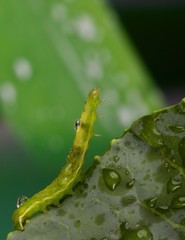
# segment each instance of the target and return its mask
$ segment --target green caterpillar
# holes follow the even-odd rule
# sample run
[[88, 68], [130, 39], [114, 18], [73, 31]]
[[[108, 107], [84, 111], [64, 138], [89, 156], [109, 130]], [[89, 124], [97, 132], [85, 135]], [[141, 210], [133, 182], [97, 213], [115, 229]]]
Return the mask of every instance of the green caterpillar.
[[90, 92], [83, 111], [81, 115], [80, 121], [77, 122], [75, 126], [76, 134], [73, 146], [67, 158], [67, 163], [61, 171], [58, 177], [49, 185], [44, 189], [33, 196], [21, 204], [19, 208], [14, 211], [13, 218], [14, 225], [17, 230], [24, 230], [24, 226], [27, 220], [34, 214], [40, 212], [46, 212], [49, 205], [59, 206], [60, 200], [67, 194], [71, 194], [74, 183], [79, 179], [82, 166], [84, 162], [84, 158], [87, 151], [89, 142], [93, 134], [93, 129], [94, 123], [97, 117], [96, 109], [100, 101], [99, 95], [100, 93], [99, 89], [95, 88]]

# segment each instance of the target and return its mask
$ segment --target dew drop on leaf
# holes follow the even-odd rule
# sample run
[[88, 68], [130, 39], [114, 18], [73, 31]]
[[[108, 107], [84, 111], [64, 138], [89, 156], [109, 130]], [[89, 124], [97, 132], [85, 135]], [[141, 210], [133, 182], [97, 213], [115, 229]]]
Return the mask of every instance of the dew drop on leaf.
[[130, 181], [126, 183], [126, 188], [129, 189], [133, 187], [135, 183], [135, 179], [131, 179]]
[[182, 182], [181, 176], [180, 175], [176, 175], [175, 177], [170, 178], [167, 184], [167, 192], [170, 193], [174, 192], [180, 188], [181, 188]]
[[148, 228], [144, 227], [142, 228], [137, 231], [137, 235], [138, 239], [147, 240], [152, 240], [152, 235], [150, 231], [149, 232]]
[[95, 223], [98, 225], [102, 225], [105, 221], [105, 214], [103, 213], [98, 215], [97, 215], [95, 219]]
[[74, 227], [77, 228], [79, 228], [81, 224], [81, 221], [80, 220], [76, 220], [74, 223]]
[[111, 190], [113, 191], [119, 184], [121, 180], [121, 178], [119, 174], [120, 173], [118, 173], [114, 170], [106, 168], [104, 168], [103, 171], [103, 178], [107, 187]]
[[124, 227], [127, 231], [128, 230], [130, 229], [130, 225], [128, 221], [125, 221], [124, 223]]
[[96, 203], [96, 198], [94, 197], [90, 200], [94, 203]]
[[113, 158], [115, 162], [118, 162], [120, 158], [119, 156], [114, 156]]
[[166, 205], [159, 205], [156, 209], [157, 212], [164, 213], [168, 211], [169, 211], [169, 207]]
[[181, 126], [171, 125], [173, 126], [169, 126], [169, 127], [173, 132], [178, 133], [185, 131], [185, 126]]
[[126, 196], [122, 198], [121, 201], [123, 207], [128, 206], [128, 205], [132, 204], [137, 201], [136, 197], [132, 196]]
[[66, 211], [63, 209], [58, 209], [58, 215], [61, 216], [65, 216], [66, 215]]
[[156, 207], [155, 206], [157, 202], [158, 197], [156, 196], [153, 197], [146, 200], [145, 201], [146, 205], [150, 208]]
[[178, 197], [173, 199], [171, 204], [171, 208], [174, 209], [178, 209], [185, 208], [185, 198], [183, 195], [182, 197]]
[[153, 235], [152, 234], [146, 226], [142, 226], [142, 227], [134, 229], [130, 229], [128, 230], [124, 228], [122, 229], [123, 231], [123, 239], [126, 240], [132, 240], [130, 239], [139, 240], [151, 240], [153, 239]]

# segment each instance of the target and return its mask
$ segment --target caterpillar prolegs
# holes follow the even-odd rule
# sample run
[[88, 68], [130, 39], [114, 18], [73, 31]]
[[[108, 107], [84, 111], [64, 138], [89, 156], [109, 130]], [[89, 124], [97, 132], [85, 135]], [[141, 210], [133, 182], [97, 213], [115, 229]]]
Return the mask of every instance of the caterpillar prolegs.
[[34, 195], [26, 201], [22, 203], [20, 207], [16, 209], [13, 215], [13, 219], [14, 225], [17, 230], [24, 230], [24, 226], [27, 220], [34, 214], [41, 212], [46, 212], [49, 205], [59, 206], [60, 200], [67, 194], [71, 194], [73, 186], [80, 176], [81, 169], [84, 162], [84, 158], [87, 151], [89, 142], [93, 134], [93, 129], [94, 123], [97, 117], [97, 112], [96, 114], [97, 107], [100, 101], [99, 94], [99, 89], [95, 88], [90, 92], [79, 121], [76, 128], [76, 133], [73, 146], [67, 158], [67, 162], [66, 164], [59, 174], [59, 176], [49, 185], [46, 188]]

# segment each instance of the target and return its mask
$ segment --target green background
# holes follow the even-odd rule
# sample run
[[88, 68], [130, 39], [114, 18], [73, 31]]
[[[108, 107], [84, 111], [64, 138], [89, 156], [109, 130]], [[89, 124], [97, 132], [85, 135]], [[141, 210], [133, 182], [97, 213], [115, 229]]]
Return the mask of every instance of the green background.
[[[84, 102], [90, 89], [94, 87], [100, 87], [103, 101], [99, 109], [101, 117], [97, 122], [95, 128], [96, 133], [102, 137], [93, 137], [87, 159], [86, 168], [91, 164], [94, 155], [103, 154], [112, 138], [122, 135], [124, 129], [128, 127], [134, 119], [164, 105], [161, 93], [156, 88], [154, 81], [143, 63], [124, 28], [114, 14], [100, 1], [89, 2], [85, 0], [75, 1], [71, 0], [57, 1], [28, 0], [24, 1], [0, 1], [0, 27], [1, 31], [0, 44], [0, 112], [1, 116], [0, 135], [0, 180], [1, 186], [0, 233], [4, 239], [7, 232], [13, 229], [11, 219], [11, 215], [16, 206], [16, 201], [19, 196], [25, 195], [30, 196], [44, 187], [57, 175], [61, 167], [65, 164], [67, 155], [72, 145], [74, 136], [73, 123], [80, 116]], [[137, 10], [125, 12], [119, 11], [128, 28], [129, 24], [139, 24]], [[155, 10], [152, 16], [146, 18], [156, 20]], [[147, 16], [148, 10], [144, 10]]]

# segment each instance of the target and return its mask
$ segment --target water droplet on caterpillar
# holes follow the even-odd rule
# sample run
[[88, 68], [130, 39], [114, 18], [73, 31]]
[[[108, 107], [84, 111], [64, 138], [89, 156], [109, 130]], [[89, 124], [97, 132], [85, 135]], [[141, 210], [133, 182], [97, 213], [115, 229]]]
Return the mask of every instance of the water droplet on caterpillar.
[[119, 174], [120, 173], [118, 173], [114, 170], [106, 168], [104, 168], [103, 171], [103, 178], [107, 187], [111, 190], [114, 191], [115, 189], [119, 184], [121, 180], [121, 178]]
[[75, 121], [74, 126], [74, 130], [77, 131], [80, 125], [80, 121], [81, 123], [80, 119], [79, 119]]
[[17, 208], [19, 208], [22, 204], [28, 200], [28, 197], [26, 196], [22, 196], [18, 198], [17, 201]]

